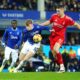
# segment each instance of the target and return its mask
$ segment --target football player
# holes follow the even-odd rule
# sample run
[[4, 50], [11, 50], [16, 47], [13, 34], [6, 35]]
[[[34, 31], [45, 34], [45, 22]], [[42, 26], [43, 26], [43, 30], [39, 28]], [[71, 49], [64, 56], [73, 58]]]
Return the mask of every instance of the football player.
[[6, 29], [2, 39], [2, 46], [6, 47], [5, 48], [4, 54], [4, 58], [2, 64], [0, 68], [0, 73], [2, 71], [5, 66], [6, 62], [10, 59], [10, 54], [12, 58], [12, 61], [8, 69], [10, 71], [10, 73], [15, 64], [18, 58], [18, 53], [19, 47], [21, 44], [22, 38], [22, 34], [21, 30], [17, 27], [17, 21], [16, 20], [12, 20], [11, 22], [11, 26], [10, 26]]

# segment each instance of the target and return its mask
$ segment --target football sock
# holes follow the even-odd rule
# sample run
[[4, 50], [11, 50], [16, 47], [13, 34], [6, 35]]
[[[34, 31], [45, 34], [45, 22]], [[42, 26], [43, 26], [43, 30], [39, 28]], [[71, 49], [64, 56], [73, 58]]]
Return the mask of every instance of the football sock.
[[63, 62], [62, 55], [59, 53], [57, 53], [56, 56], [57, 60], [56, 60], [58, 64], [63, 64]]
[[20, 63], [16, 68], [17, 70], [21, 68], [24, 62], [25, 61], [21, 61]]
[[5, 58], [2, 63], [3, 68], [4, 67], [7, 61]]
[[15, 62], [12, 62], [10, 66], [10, 68], [13, 68], [15, 64]]

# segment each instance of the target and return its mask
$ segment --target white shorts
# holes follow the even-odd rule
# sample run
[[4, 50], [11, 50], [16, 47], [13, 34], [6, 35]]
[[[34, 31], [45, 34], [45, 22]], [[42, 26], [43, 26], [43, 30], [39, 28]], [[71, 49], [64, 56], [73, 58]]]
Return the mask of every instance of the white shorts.
[[36, 52], [40, 47], [40, 43], [37, 43], [31, 44], [27, 41], [26, 41], [23, 46], [21, 52], [23, 54], [27, 54], [28, 52], [32, 52], [34, 55]]
[[8, 60], [9, 60], [11, 54], [12, 60], [12, 61], [16, 62], [18, 58], [18, 49], [13, 49], [9, 47], [5, 47], [5, 59]]

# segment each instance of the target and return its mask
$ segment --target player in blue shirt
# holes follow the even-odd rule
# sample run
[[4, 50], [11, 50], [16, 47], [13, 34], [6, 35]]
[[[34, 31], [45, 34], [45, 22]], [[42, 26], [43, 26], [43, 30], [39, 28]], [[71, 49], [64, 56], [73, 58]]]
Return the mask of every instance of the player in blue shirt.
[[14, 73], [15, 71], [16, 73], [23, 64], [25, 60], [26, 61], [29, 59], [35, 54], [38, 49], [39, 47], [40, 49], [40, 43], [42, 42], [38, 42], [36, 43], [33, 39], [34, 35], [39, 34], [41, 34], [41, 31], [44, 30], [48, 30], [49, 32], [49, 28], [44, 26], [43, 28], [42, 26], [35, 24], [33, 24], [32, 19], [31, 21], [30, 19], [26, 21], [26, 28], [24, 29], [23, 34], [24, 35], [23, 38], [23, 43], [24, 43], [20, 53], [20, 57], [19, 58], [20, 62], [18, 66], [14, 69]]
[[12, 20], [11, 22], [11, 26], [6, 29], [2, 39], [2, 46], [5, 46], [5, 53], [4, 51], [5, 55], [4, 53], [4, 59], [2, 63], [2, 66], [0, 68], [0, 73], [2, 71], [5, 66], [7, 60], [9, 60], [10, 56], [11, 53], [12, 61], [12, 62], [9, 68], [8, 69], [10, 72], [11, 70], [14, 66], [14, 65], [16, 62], [18, 58], [18, 50], [21, 44], [22, 40], [22, 33], [18, 27], [17, 26], [17, 21], [16, 20]]

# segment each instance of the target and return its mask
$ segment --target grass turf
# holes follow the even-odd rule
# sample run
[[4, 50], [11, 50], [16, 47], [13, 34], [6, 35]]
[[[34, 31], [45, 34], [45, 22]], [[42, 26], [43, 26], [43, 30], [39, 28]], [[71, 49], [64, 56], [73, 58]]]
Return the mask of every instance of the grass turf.
[[80, 72], [76, 72], [70, 73], [72, 72], [68, 73], [69, 72], [62, 73], [48, 72], [27, 72], [23, 73], [0, 73], [0, 80], [80, 80]]

